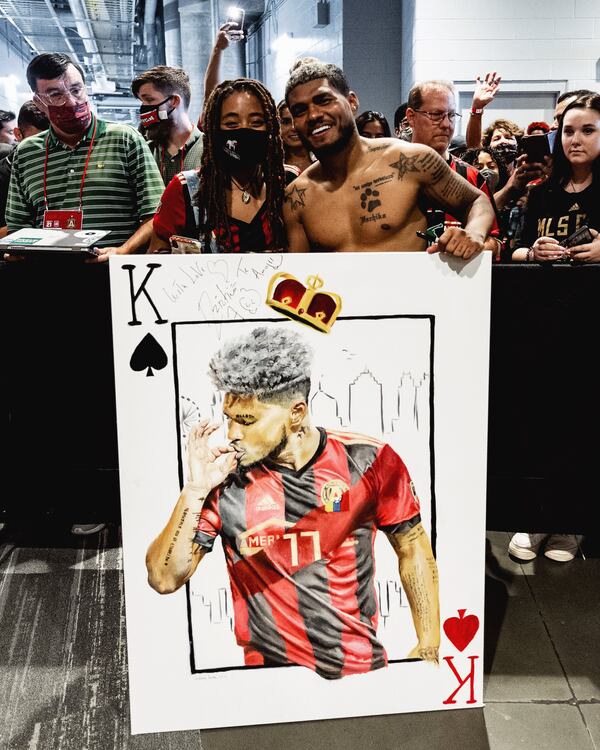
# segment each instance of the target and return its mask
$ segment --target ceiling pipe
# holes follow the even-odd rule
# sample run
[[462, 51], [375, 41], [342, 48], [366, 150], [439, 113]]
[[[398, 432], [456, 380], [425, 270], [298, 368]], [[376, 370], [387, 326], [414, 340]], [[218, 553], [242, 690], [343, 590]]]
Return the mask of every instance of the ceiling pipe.
[[11, 17], [0, 6], [0, 16], [6, 20], [16, 31], [21, 38], [23, 38], [30, 47], [35, 54], [39, 54], [39, 51], [35, 44], [33, 43], [27, 35], [25, 35]]
[[156, 63], [155, 25], [157, 4], [157, 0], [146, 0], [144, 10], [144, 41], [147, 51], [147, 62], [148, 68], [154, 67]]
[[56, 24], [61, 34], [66, 45], [70, 52], [73, 59], [82, 67], [82, 63], [74, 49], [67, 35], [63, 25], [56, 12], [50, 0], [45, 0], [45, 4], [52, 18]]
[[76, 20], [77, 31], [82, 38], [83, 43], [87, 53], [92, 56], [95, 77], [106, 79], [107, 78], [104, 66], [96, 41], [94, 30], [84, 0], [68, 0], [72, 15]]
[[219, 7], [218, 0], [210, 0], [211, 26], [212, 24], [212, 44], [214, 44], [219, 33]]

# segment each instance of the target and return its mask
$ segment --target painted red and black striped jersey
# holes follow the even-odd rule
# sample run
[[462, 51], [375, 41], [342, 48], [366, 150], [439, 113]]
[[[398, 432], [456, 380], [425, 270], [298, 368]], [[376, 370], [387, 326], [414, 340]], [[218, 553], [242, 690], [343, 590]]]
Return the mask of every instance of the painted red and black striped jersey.
[[390, 533], [401, 532], [420, 522], [419, 503], [406, 466], [390, 446], [370, 437], [320, 429], [320, 443], [314, 457], [298, 472], [267, 460], [212, 492], [202, 508], [195, 541], [210, 551], [218, 533], [222, 536], [234, 605], [235, 633], [238, 644], [244, 648], [246, 665], [304, 665], [330, 680], [387, 666], [387, 656], [376, 636], [378, 609], [375, 587], [374, 539], [377, 528]]

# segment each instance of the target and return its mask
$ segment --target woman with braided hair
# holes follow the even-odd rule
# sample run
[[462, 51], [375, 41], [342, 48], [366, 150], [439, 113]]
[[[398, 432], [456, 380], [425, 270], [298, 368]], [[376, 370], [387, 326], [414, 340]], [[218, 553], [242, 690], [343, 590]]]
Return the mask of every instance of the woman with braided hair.
[[153, 222], [153, 235], [150, 252], [170, 252], [170, 238], [175, 235], [197, 239], [201, 252], [253, 252], [278, 251], [285, 247], [285, 235], [282, 217], [282, 205], [285, 182], [283, 147], [275, 104], [268, 90], [258, 81], [244, 78], [223, 82], [214, 88], [205, 105], [203, 115], [204, 147], [200, 169], [177, 174], [166, 188]]

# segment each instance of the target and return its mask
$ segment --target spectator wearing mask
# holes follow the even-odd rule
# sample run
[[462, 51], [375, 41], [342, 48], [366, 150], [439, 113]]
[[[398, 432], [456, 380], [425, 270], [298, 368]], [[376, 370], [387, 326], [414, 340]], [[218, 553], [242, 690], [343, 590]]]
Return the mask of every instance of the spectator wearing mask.
[[14, 129], [15, 138], [17, 143], [13, 146], [11, 151], [0, 163], [0, 237], [6, 236], [7, 231], [5, 217], [5, 211], [12, 169], [12, 159], [18, 143], [31, 135], [35, 135], [48, 129], [49, 121], [42, 111], [31, 101], [27, 101], [21, 107], [18, 114], [17, 125]]
[[[450, 81], [436, 80], [428, 80], [415, 85], [409, 93], [406, 115], [412, 130], [412, 142], [429, 146], [439, 154], [454, 171], [483, 192], [493, 204], [493, 200], [487, 184], [477, 169], [452, 155], [449, 150], [453, 138], [456, 118], [460, 115], [456, 112], [456, 99], [453, 85]], [[426, 216], [429, 228], [438, 233], [451, 226], [461, 226], [461, 222], [437, 206], [431, 205], [419, 205]], [[499, 258], [498, 228], [495, 222], [484, 244], [484, 249], [492, 251], [495, 258]]]
[[214, 88], [205, 105], [203, 117], [204, 147], [201, 167], [197, 172], [177, 174], [164, 191], [160, 207], [154, 218], [151, 252], [170, 252], [170, 237], [177, 234], [198, 240], [202, 252], [261, 252], [285, 248], [282, 206], [285, 180], [283, 148], [276, 108], [271, 95], [260, 82], [246, 78], [223, 82]]
[[475, 167], [486, 181], [491, 194], [493, 194], [496, 188], [498, 182], [499, 174], [498, 166], [492, 157], [490, 153], [480, 148], [475, 149], [468, 149], [462, 154], [461, 159], [467, 163]]
[[522, 208], [529, 184], [545, 177], [546, 164], [535, 162], [528, 162], [526, 154], [518, 155], [519, 142], [523, 135], [522, 129], [514, 122], [504, 119], [497, 119], [491, 123], [485, 131], [482, 138], [482, 148], [490, 154], [498, 167], [499, 173], [498, 183], [494, 197], [497, 209], [503, 247], [507, 255], [503, 255], [503, 260], [509, 260], [517, 233], [522, 223]]
[[408, 106], [408, 102], [404, 102], [399, 105], [395, 111], [394, 116], [394, 131], [396, 137], [411, 143], [412, 137], [412, 130], [406, 118], [406, 110]]
[[189, 169], [194, 169], [200, 166], [203, 146], [201, 131], [192, 123], [188, 113], [191, 96], [189, 77], [183, 69], [160, 65], [147, 70], [134, 79], [132, 83], [132, 91], [135, 97], [142, 102], [140, 109], [141, 124], [145, 130], [145, 134], [165, 185], [179, 172]]
[[315, 161], [315, 157], [303, 144], [294, 127], [292, 117], [286, 102], [283, 100], [277, 105], [277, 111], [280, 124], [281, 134], [284, 150], [284, 156], [286, 168], [286, 180], [288, 184], [305, 170], [309, 166]]
[[32, 59], [27, 68], [27, 80], [34, 94], [33, 101], [50, 121], [49, 131], [24, 139], [15, 152], [6, 211], [7, 226], [10, 232], [26, 227], [43, 227], [52, 222], [52, 228], [110, 229], [110, 235], [98, 242], [101, 252], [96, 261], [106, 261], [111, 253], [128, 254], [145, 248], [150, 238], [152, 228], [149, 219], [154, 215], [163, 187], [159, 171], [143, 138], [129, 125], [107, 122], [97, 117], [91, 110], [82, 69], [63, 53], [44, 53]]
[[371, 110], [367, 110], [356, 117], [356, 124], [359, 135], [372, 139], [379, 138], [387, 138], [391, 137], [391, 133], [388, 121], [382, 113]]

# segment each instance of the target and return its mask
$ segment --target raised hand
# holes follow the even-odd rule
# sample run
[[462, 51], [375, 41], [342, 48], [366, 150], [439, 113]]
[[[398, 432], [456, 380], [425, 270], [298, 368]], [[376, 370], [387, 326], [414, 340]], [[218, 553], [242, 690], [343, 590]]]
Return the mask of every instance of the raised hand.
[[199, 487], [203, 487], [207, 494], [225, 480], [227, 476], [235, 470], [237, 462], [235, 449], [231, 445], [210, 447], [208, 443], [209, 437], [221, 426], [206, 419], [200, 421], [191, 431], [188, 439], [187, 452], [189, 475], [189, 481]]
[[483, 79], [478, 75], [476, 78], [472, 104], [472, 109], [484, 109], [494, 98], [499, 89], [501, 78], [496, 72], [488, 72]]
[[237, 42], [244, 39], [244, 34], [243, 30], [236, 28], [236, 24], [230, 23], [225, 23], [220, 28], [215, 43], [215, 47], [220, 50], [224, 50], [228, 47], [230, 42]]

